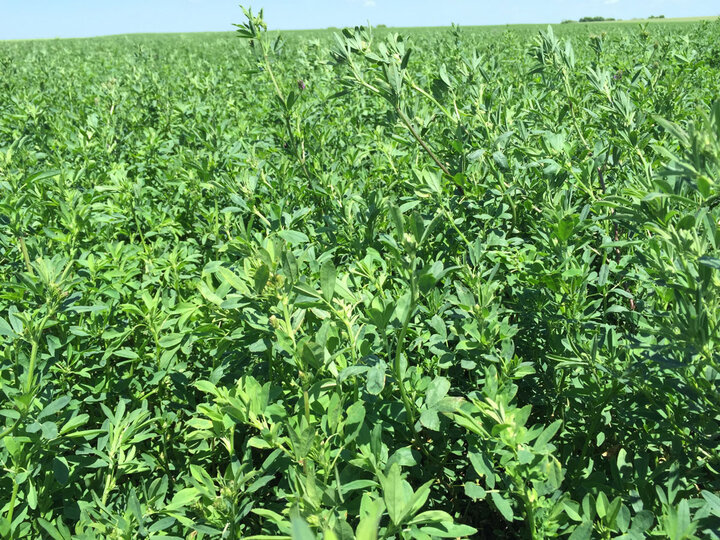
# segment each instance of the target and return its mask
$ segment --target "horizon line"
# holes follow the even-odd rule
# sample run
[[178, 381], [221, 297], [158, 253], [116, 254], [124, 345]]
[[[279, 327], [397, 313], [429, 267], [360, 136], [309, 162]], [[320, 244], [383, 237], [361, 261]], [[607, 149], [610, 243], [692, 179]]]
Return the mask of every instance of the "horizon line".
[[[596, 25], [647, 21], [655, 23], [696, 22], [715, 20], [720, 19], [720, 15], [704, 15], [702, 16], [676, 17], [654, 17], [623, 19], [618, 19], [602, 21], [583, 22], [572, 20], [567, 20], [556, 22], [514, 23], [483, 25], [457, 25], [461, 28], [488, 28], [518, 26], [556, 25], [573, 24]], [[79, 36], [62, 37], [58, 36], [52, 37], [28, 38], [0, 39], [0, 42], [50, 41], [106, 38], [128, 36], [138, 36], [145, 35], [150, 36], [196, 34], [226, 34], [235, 33], [235, 30], [229, 29], [227, 30], [203, 30], [160, 32], [128, 32]], [[351, 28], [359, 26], [369, 26], [373, 28], [392, 29], [417, 29], [426, 28], [430, 29], [451, 28], [451, 25], [425, 26], [390, 26], [380, 23], [373, 25], [361, 25], [336, 27], [332, 26], [321, 28], [270, 28], [267, 32], [297, 32], [320, 31], [337, 31], [347, 28]]]

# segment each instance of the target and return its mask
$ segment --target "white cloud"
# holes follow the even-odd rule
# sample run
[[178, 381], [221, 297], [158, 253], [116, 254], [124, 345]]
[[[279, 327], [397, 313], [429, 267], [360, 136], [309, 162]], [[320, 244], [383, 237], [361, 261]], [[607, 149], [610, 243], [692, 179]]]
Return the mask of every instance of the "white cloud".
[[375, 0], [365, 0], [363, 5], [365, 6], [363, 7], [375, 7], [376, 5], [376, 4]]
[[604, 3], [606, 5], [610, 5], [615, 4], [619, 2], [619, 0], [605, 0]]

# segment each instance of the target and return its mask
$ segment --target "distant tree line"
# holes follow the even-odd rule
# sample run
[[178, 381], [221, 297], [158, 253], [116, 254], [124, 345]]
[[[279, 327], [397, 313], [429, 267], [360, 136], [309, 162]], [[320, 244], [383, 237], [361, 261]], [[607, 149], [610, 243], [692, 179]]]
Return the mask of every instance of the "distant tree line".
[[585, 17], [581, 18], [578, 22], [605, 22], [614, 21], [617, 19], [613, 18], [606, 18], [601, 16], [598, 16], [594, 17]]
[[[600, 22], [604, 22], [619, 21], [620, 19], [602, 17], [600, 16], [596, 16], [592, 17], [585, 17], [581, 18], [577, 21], [573, 20], [564, 20], [560, 23], [564, 24], [580, 22], [581, 23]], [[663, 19], [666, 17], [663, 15], [652, 15], [647, 18], [650, 19]]]

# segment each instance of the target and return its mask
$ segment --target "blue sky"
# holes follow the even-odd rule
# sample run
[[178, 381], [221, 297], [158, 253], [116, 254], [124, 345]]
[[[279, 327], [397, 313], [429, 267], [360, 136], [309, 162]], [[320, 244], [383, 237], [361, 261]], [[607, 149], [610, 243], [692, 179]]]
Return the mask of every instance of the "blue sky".
[[[444, 0], [289, 0], [264, 0], [251, 2], [245, 0], [245, 5], [251, 5], [256, 9], [264, 7], [270, 28], [288, 29], [340, 27], [367, 23], [394, 26], [444, 26], [454, 22], [463, 25], [530, 23], [556, 23], [562, 20], [597, 15], [626, 19], [662, 14], [671, 17], [720, 15], [720, 2], [716, 0]], [[0, 0], [0, 39], [79, 37], [137, 32], [179, 32], [232, 30], [231, 23], [241, 21], [242, 14], [235, 0]]]

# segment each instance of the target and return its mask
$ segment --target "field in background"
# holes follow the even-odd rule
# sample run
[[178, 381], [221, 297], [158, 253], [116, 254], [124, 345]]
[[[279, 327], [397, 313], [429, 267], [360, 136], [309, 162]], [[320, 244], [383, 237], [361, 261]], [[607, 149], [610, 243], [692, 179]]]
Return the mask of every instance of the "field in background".
[[619, 21], [618, 22], [634, 23], [653, 22], [651, 23], [674, 22], [688, 22], [709, 21], [713, 21], [717, 20], [720, 16], [714, 16], [687, 17], [671, 18], [667, 18], [659, 19], [661, 18], [647, 19], [631, 19]]
[[[710, 22], [719, 19], [720, 15], [714, 16], [687, 17], [677, 18], [631, 19], [607, 22], [574, 23], [570, 26], [583, 28], [590, 32], [598, 26], [604, 30], [611, 29], [617, 24], [635, 24], [639, 25], [647, 23], [659, 24], [670, 23], [694, 23], [706, 21]], [[75, 40], [133, 38], [161, 37], [202, 38], [209, 39], [234, 36], [235, 32], [194, 32], [190, 33], [178, 33], [150, 34], [144, 33], [111, 35], [92, 38], [61, 38]], [[536, 24], [478, 25], [462, 26], [463, 31], [477, 31], [488, 32], [508, 30], [521, 32], [531, 30], [537, 31], [544, 30], [549, 24], [554, 27], [559, 34], [563, 34], [563, 29], [569, 25], [556, 23]], [[271, 35], [298, 36], [313, 38], [329, 36], [342, 30], [334, 27], [333, 28], [306, 30], [277, 30], [268, 32]], [[376, 28], [376, 32], [381, 35], [388, 32], [402, 32], [407, 35], [429, 31], [436, 32], [450, 29], [446, 27], [390, 27], [382, 26]], [[43, 40], [12, 40], [6, 42], [45, 41], [59, 38], [50, 38]]]
[[252, 15], [243, 33], [128, 35], [89, 39], [0, 42], [0, 394], [0, 536], [4, 538], [245, 538], [266, 539], [491, 538], [717, 538], [720, 527], [720, 188], [720, 22], [601, 23], [422, 29], [266, 32]]

